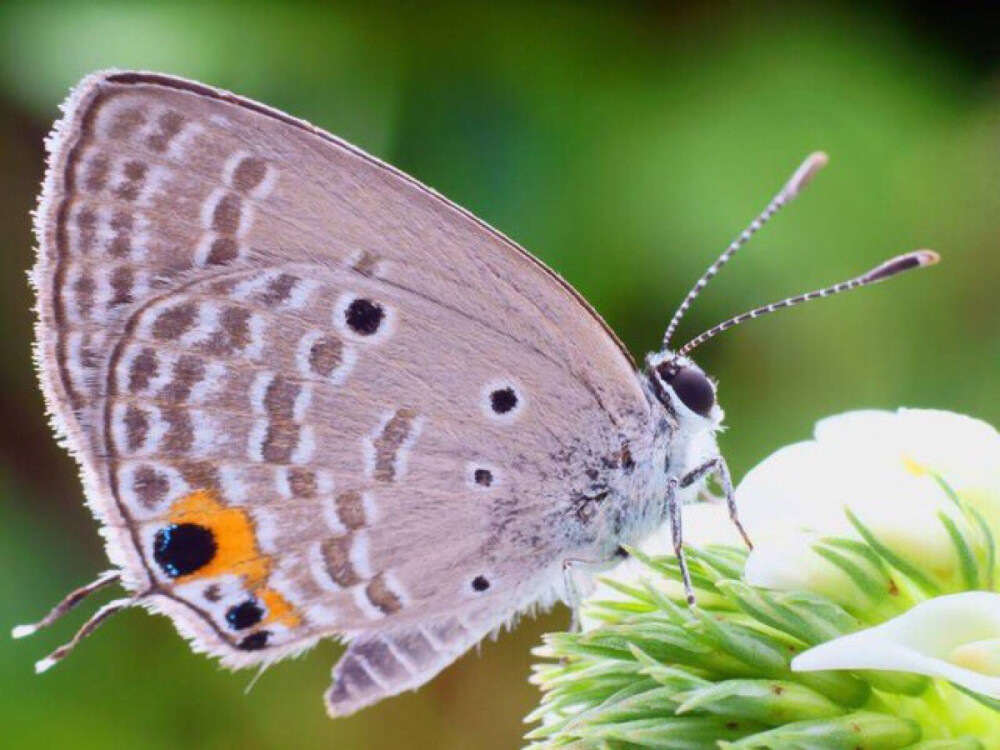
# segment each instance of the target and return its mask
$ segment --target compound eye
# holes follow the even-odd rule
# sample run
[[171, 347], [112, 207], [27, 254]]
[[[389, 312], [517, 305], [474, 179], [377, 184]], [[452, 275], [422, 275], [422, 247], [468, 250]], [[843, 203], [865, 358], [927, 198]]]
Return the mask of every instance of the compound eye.
[[665, 382], [669, 384], [683, 404], [692, 411], [702, 416], [707, 417], [715, 403], [715, 390], [708, 378], [700, 371], [692, 367], [682, 367], [672, 374], [661, 371]]

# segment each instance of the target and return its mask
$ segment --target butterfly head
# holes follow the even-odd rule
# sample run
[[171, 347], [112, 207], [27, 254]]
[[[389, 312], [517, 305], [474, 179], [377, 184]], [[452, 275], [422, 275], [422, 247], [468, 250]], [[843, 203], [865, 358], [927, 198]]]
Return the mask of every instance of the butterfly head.
[[652, 392], [660, 403], [671, 413], [686, 420], [703, 420], [712, 426], [718, 425], [722, 418], [722, 411], [716, 401], [716, 383], [706, 375], [703, 370], [688, 357], [665, 351], [651, 356], [647, 360], [647, 374]]

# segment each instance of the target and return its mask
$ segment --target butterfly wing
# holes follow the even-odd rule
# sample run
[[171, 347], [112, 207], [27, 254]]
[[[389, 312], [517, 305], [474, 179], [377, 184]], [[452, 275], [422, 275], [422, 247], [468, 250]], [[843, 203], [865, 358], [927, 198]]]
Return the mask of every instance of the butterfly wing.
[[329, 699], [343, 711], [425, 681], [490, 630], [548, 592], [563, 558], [592, 532], [571, 511], [579, 498], [600, 493], [602, 476], [619, 465], [650, 416], [629, 356], [592, 310], [556, 275], [501, 235], [416, 182], [325, 133], [257, 104], [182, 80], [148, 74], [114, 73], [91, 77], [76, 90], [50, 143], [51, 162], [37, 217], [38, 356], [50, 411], [83, 471], [89, 504], [103, 524], [109, 553], [129, 588], [153, 609], [166, 612], [195, 645], [236, 666], [277, 658], [335, 632], [355, 639]]

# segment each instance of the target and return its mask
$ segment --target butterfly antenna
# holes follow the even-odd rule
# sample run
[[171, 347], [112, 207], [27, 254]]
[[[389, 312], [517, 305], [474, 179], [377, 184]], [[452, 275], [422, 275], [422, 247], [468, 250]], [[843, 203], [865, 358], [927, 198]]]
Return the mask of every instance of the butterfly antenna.
[[765, 225], [776, 212], [797, 196], [802, 189], [829, 160], [824, 152], [814, 152], [806, 158], [792, 176], [775, 196], [760, 215], [738, 236], [706, 271], [688, 293], [671, 320], [664, 335], [663, 350], [668, 349], [670, 341], [685, 313], [707, 284], [750, 238]]
[[940, 260], [940, 256], [931, 250], [918, 250], [891, 259], [862, 275], [828, 287], [791, 297], [742, 313], [713, 327], [687, 343], [678, 350], [678, 356], [686, 355], [699, 346], [724, 331], [752, 319], [772, 313], [778, 310], [865, 286], [878, 283], [905, 271], [935, 264]]

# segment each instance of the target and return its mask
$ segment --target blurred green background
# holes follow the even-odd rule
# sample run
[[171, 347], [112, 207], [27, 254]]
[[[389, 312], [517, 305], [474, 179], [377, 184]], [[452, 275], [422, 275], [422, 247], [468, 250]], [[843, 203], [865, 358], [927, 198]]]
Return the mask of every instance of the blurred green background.
[[[33, 255], [29, 219], [43, 168], [43, 139], [69, 86], [91, 70], [112, 66], [169, 71], [241, 93], [310, 120], [413, 174], [509, 234], [560, 272], [589, 299], [638, 356], [657, 345], [669, 315], [702, 269], [754, 215], [807, 152], [825, 148], [833, 163], [793, 207], [778, 218], [704, 295], [685, 321], [683, 337], [755, 304], [846, 277], [898, 252], [926, 246], [942, 252], [944, 264], [887, 285], [747, 325], [700, 350], [699, 363], [721, 380], [720, 395], [732, 429], [721, 440], [737, 477], [780, 445], [807, 436], [816, 418], [857, 407], [936, 406], [998, 421], [1000, 361], [1000, 48], [995, 20], [970, 4], [771, 3], [579, 3], [283, 5], [124, 2], [0, 3], [0, 239], [6, 272], [0, 282], [0, 631], [40, 615], [71, 587], [90, 580], [106, 563], [94, 524], [84, 508], [74, 467], [49, 434], [31, 360], [32, 300], [24, 277]], [[252, 673], [228, 674], [189, 650], [166, 620], [135, 611], [120, 615], [50, 674], [35, 678], [31, 664], [73, 634], [78, 614], [24, 643], [0, 639], [0, 746], [14, 748], [511, 748], [525, 731], [520, 721], [538, 697], [527, 681], [531, 649], [545, 630], [566, 626], [562, 608], [471, 654], [428, 687], [344, 720], [328, 721], [320, 701], [338, 648], [326, 643], [303, 658], [273, 667], [246, 693]]]

